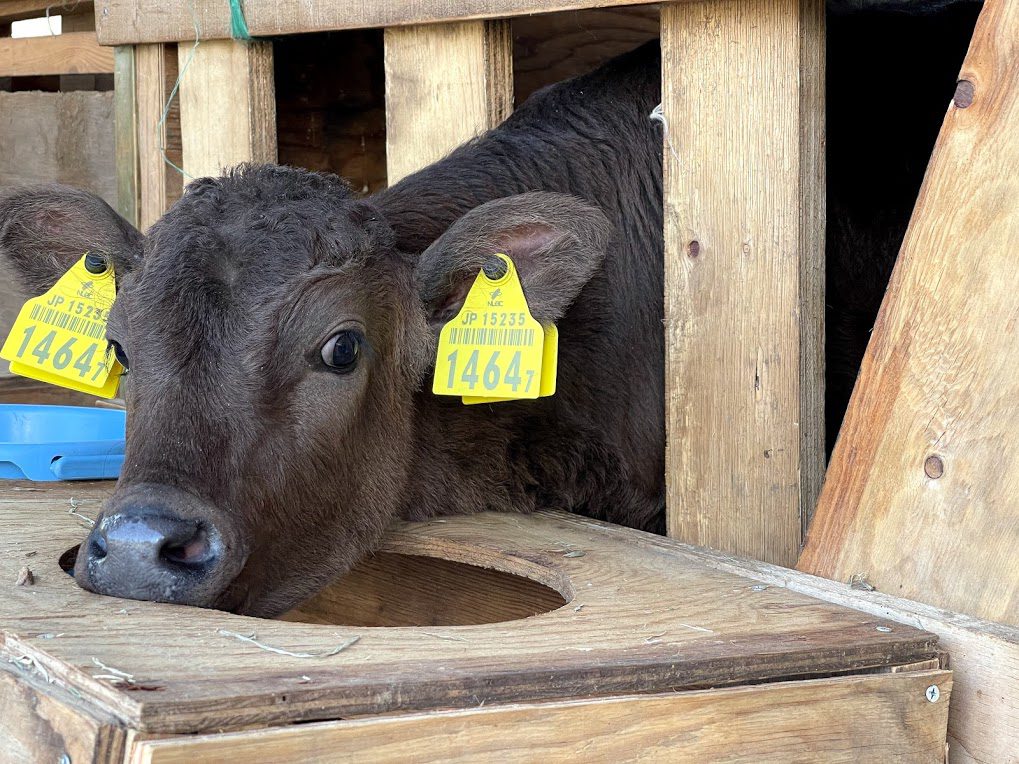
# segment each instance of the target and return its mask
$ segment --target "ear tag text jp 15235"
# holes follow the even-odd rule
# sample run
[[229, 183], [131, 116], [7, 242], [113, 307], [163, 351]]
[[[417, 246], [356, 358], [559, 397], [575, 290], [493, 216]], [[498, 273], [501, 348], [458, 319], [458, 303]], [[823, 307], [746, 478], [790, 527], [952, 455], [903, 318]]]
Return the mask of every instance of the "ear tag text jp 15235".
[[0, 350], [0, 357], [11, 362], [11, 371], [19, 375], [104, 398], [111, 398], [116, 395], [122, 368], [108, 348], [106, 329], [109, 313], [116, 296], [115, 278], [112, 267], [100, 257], [86, 254], [44, 294], [29, 300], [23, 305], [9, 335]]
[[496, 254], [505, 265], [505, 273], [497, 278], [490, 278], [483, 269], [479, 272], [458, 315], [443, 327], [439, 338], [433, 387], [433, 393], [440, 395], [460, 395], [465, 404], [484, 403], [534, 398], [555, 393], [558, 334], [554, 326], [544, 328], [531, 315], [515, 268], [510, 258], [502, 254]]

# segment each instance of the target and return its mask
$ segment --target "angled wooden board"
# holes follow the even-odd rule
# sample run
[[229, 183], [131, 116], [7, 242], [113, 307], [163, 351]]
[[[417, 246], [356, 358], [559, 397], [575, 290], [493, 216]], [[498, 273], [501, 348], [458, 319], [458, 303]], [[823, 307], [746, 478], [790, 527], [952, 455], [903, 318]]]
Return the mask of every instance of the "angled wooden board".
[[1019, 294], [1015, 260], [1019, 251], [1019, 24], [1019, 0], [987, 0], [977, 26], [954, 102], [950, 105], [906, 238], [869, 346], [799, 566], [803, 570], [842, 581], [861, 573], [880, 591], [988, 619], [1019, 626], [1019, 515], [1014, 507], [1019, 490]]
[[[0, 506], [0, 581], [12, 582], [0, 602], [0, 656], [28, 664], [127, 725], [148, 732], [193, 732], [393, 712], [694, 689], [850, 672], [929, 659], [936, 653], [936, 638], [927, 632], [836, 606], [706, 566], [677, 542], [556, 512], [525, 516], [498, 514], [444, 518], [423, 524], [394, 526], [385, 551], [463, 562], [533, 579], [560, 592], [567, 603], [553, 611], [518, 620], [463, 626], [378, 628], [260, 620], [213, 611], [101, 597], [84, 592], [57, 565], [57, 558], [86, 535], [85, 522], [68, 511], [95, 516], [112, 485], [4, 485]], [[356, 643], [334, 656], [305, 659], [270, 653], [220, 630], [295, 652], [319, 653], [358, 637]], [[30, 565], [37, 581], [31, 586], [13, 586], [23, 565]], [[131, 682], [117, 681], [111, 669], [131, 675]]]

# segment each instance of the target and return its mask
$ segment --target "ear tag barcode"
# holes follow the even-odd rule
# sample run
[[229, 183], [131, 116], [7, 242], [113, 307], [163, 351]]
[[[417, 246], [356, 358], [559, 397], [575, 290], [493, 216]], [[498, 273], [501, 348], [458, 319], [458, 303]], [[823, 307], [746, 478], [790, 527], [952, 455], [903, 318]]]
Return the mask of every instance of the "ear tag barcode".
[[23, 305], [9, 335], [0, 350], [0, 357], [11, 362], [11, 371], [23, 376], [105, 398], [111, 398], [116, 395], [122, 368], [108, 348], [106, 329], [109, 313], [116, 296], [115, 278], [112, 267], [101, 259], [86, 253], [51, 289], [41, 296], [29, 300]]
[[[439, 339], [433, 387], [435, 395], [461, 395], [465, 404], [484, 403], [534, 398], [554, 392], [556, 342], [548, 349], [548, 332], [531, 315], [515, 268], [510, 258], [502, 254], [497, 254], [506, 266], [506, 273], [497, 279], [488, 278], [483, 269], [477, 276], [458, 315], [442, 328]], [[550, 351], [552, 355], [551, 363], [545, 360]], [[555, 327], [549, 327], [555, 337]]]

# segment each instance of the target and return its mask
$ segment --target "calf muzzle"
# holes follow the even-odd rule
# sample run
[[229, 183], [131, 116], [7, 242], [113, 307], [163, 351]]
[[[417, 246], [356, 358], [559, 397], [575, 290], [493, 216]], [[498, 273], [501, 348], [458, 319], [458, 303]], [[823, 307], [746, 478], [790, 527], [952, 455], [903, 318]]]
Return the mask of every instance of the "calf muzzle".
[[75, 564], [75, 578], [84, 588], [101, 594], [143, 600], [212, 607], [240, 569], [243, 560], [238, 561], [222, 531], [213, 520], [216, 511], [203, 501], [172, 487], [144, 485], [127, 491], [122, 498], [115, 497], [99, 519], [80, 551]]

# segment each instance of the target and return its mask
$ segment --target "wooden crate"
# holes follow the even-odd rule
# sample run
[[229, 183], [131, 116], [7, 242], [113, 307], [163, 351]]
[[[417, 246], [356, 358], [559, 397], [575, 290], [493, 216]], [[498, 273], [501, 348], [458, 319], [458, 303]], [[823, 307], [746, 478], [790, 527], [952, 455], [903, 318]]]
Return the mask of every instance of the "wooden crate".
[[[0, 501], [0, 578], [9, 588], [0, 603], [0, 748], [7, 760], [168, 762], [390, 760], [623, 760], [646, 757], [670, 760], [932, 762], [943, 756], [952, 678], [939, 667], [937, 638], [929, 632], [799, 594], [738, 561], [637, 532], [562, 513], [449, 518], [393, 528], [379, 558], [278, 622], [206, 610], [95, 596], [80, 589], [57, 562], [82, 539], [111, 484], [21, 485], [11, 484]], [[34, 584], [15, 586], [23, 567], [31, 568]]]

